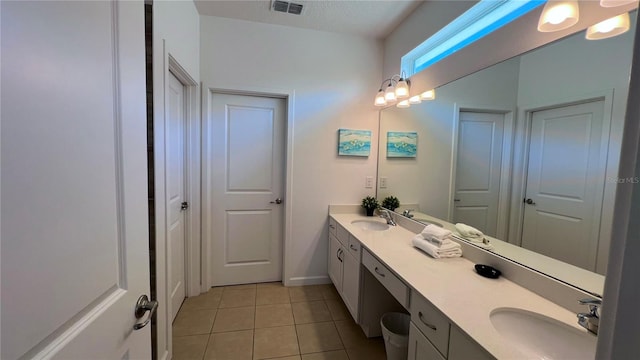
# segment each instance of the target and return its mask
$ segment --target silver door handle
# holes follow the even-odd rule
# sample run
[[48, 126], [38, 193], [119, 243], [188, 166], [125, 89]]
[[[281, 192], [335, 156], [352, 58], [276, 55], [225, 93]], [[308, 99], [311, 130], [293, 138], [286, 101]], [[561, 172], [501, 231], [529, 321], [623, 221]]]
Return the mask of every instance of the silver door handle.
[[525, 203], [531, 205], [535, 205], [536, 203], [530, 198], [528, 198], [524, 200]]
[[141, 319], [148, 310], [149, 314], [144, 322], [134, 324], [133, 329], [136, 330], [142, 329], [144, 327], [150, 322], [156, 311], [158, 306], [158, 301], [150, 301], [146, 294], [139, 297], [139, 298], [136, 304], [134, 313], [136, 318]]
[[188, 202], [184, 201], [186, 202], [182, 202], [181, 205], [181, 211], [187, 210], [189, 207], [189, 206]]
[[281, 198], [277, 198], [277, 199], [274, 200], [276, 201], [272, 201], [269, 203], [274, 204], [282, 204], [283, 200]]

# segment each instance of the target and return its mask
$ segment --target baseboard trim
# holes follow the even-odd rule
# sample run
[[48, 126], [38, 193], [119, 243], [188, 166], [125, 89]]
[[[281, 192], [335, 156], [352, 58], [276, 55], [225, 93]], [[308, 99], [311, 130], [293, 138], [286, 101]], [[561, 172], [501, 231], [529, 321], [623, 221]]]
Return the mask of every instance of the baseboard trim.
[[322, 276], [297, 277], [288, 278], [290, 279], [284, 281], [284, 286], [298, 286], [311, 285], [330, 284], [331, 281], [327, 274]]

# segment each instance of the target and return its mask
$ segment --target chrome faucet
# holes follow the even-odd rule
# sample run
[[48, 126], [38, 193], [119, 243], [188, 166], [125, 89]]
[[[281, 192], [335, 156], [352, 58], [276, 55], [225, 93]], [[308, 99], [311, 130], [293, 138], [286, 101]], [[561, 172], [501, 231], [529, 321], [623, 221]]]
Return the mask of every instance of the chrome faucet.
[[396, 226], [396, 224], [391, 215], [388, 209], [382, 209], [380, 211], [379, 209], [380, 216], [379, 214], [380, 217], [385, 219], [388, 225], [395, 226]]
[[414, 210], [413, 209], [407, 209], [403, 211], [402, 215], [408, 218], [412, 218], [415, 216], [410, 212]]
[[578, 320], [578, 324], [594, 334], [598, 335], [599, 319], [599, 314], [602, 303], [601, 299], [585, 299], [579, 300], [579, 304], [588, 305], [589, 311], [588, 313], [577, 313]]

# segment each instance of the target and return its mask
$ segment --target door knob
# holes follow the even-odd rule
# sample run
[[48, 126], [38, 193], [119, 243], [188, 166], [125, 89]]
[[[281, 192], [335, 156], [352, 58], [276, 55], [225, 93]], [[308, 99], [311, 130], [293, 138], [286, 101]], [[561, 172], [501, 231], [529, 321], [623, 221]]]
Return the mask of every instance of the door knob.
[[535, 205], [535, 202], [530, 198], [526, 199], [523, 201], [527, 204], [531, 205]]
[[181, 205], [181, 211], [186, 210], [190, 207], [189, 206], [188, 202], [184, 201], [186, 202], [182, 202]]
[[275, 201], [271, 201], [270, 203], [275, 204], [280, 204], [284, 201], [280, 198], [276, 198], [278, 199], [275, 199]]
[[133, 329], [136, 330], [142, 329], [144, 327], [150, 322], [156, 311], [158, 306], [158, 301], [150, 301], [147, 295], [141, 295], [138, 300], [136, 304], [134, 314], [137, 319], [141, 319], [148, 310], [149, 314], [144, 322], [134, 324]]

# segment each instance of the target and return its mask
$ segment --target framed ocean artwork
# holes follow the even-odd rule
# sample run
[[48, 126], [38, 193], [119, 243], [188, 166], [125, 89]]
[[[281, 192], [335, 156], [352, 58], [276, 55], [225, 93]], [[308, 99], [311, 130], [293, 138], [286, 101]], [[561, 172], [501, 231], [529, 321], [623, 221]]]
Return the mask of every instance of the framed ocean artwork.
[[338, 155], [343, 156], [359, 156], [368, 157], [370, 153], [372, 132], [369, 130], [361, 130], [339, 129], [339, 134]]
[[390, 132], [387, 133], [387, 158], [415, 158], [417, 153], [417, 132]]

